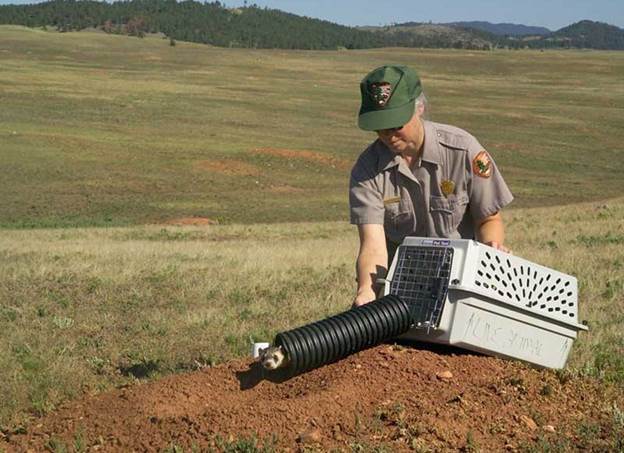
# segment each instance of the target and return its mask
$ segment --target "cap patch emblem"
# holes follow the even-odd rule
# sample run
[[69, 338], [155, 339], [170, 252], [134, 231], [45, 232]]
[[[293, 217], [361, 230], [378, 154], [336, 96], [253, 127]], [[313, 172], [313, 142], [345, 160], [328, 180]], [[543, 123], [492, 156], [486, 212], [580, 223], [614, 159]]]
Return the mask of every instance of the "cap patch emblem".
[[455, 187], [455, 183], [451, 180], [445, 180], [440, 183], [441, 190], [445, 197], [447, 197], [454, 192]]
[[472, 165], [474, 174], [480, 177], [485, 178], [489, 178], [492, 173], [492, 164], [491, 159], [488, 153], [484, 149], [477, 154], [473, 160]]
[[392, 94], [392, 87], [390, 83], [386, 82], [382, 82], [378, 83], [371, 83], [369, 89], [369, 94], [375, 103], [377, 107], [381, 108], [385, 107]]

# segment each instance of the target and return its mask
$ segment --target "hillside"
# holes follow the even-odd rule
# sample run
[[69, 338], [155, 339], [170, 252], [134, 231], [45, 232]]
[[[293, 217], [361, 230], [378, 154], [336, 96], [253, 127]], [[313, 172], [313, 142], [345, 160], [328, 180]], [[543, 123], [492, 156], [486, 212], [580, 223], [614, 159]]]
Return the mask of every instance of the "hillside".
[[451, 24], [426, 24], [410, 22], [379, 27], [349, 27], [322, 20], [299, 16], [274, 9], [262, 8], [254, 5], [238, 8], [228, 8], [220, 2], [204, 3], [192, 0], [180, 2], [173, 0], [140, 0], [118, 1], [110, 3], [92, 0], [52, 0], [30, 5], [0, 5], [0, 24], [8, 24], [50, 28], [63, 32], [97, 28], [110, 33], [143, 37], [148, 33], [162, 33], [171, 39], [202, 43], [225, 47], [302, 49], [357, 49], [387, 47], [458, 48], [487, 50], [495, 48], [524, 48], [578, 47], [602, 49], [624, 49], [624, 45], [619, 28], [588, 21], [563, 29], [551, 36], [548, 29], [511, 24], [492, 24], [485, 22], [459, 22]]
[[[201, 217], [224, 223], [342, 220], [348, 217], [346, 186], [352, 164], [373, 135], [360, 131], [354, 123], [359, 101], [357, 89], [360, 78], [373, 67], [392, 61], [414, 66], [421, 75], [432, 110], [432, 120], [459, 126], [474, 134], [494, 156], [516, 198], [512, 206], [550, 205], [618, 196], [624, 161], [613, 158], [624, 138], [620, 109], [624, 98], [619, 79], [624, 67], [624, 54], [575, 52], [470, 52], [399, 49], [387, 49], [352, 52], [308, 52], [219, 48], [182, 42], [172, 47], [168, 40], [150, 35], [143, 39], [95, 32], [64, 33], [9, 26], [0, 26], [1, 81], [5, 95], [0, 113], [3, 176], [0, 180], [0, 226], [6, 228], [131, 225], [163, 222], [184, 217]], [[587, 165], [586, 150], [592, 149], [592, 163]]]
[[490, 50], [496, 46], [497, 38], [488, 33], [478, 30], [439, 24], [427, 24], [408, 23], [382, 27], [366, 27], [365, 29], [382, 36], [387, 45], [395, 47], [445, 48], [451, 48], [477, 50]]
[[563, 28], [553, 33], [551, 37], [546, 38], [546, 42], [553, 43], [558, 43], [563, 46], [574, 48], [586, 48], [618, 50], [624, 49], [624, 30], [614, 26], [604, 23], [584, 20]]
[[476, 49], [510, 48], [514, 49], [525, 48], [541, 49], [546, 48], [579, 48], [613, 50], [624, 50], [624, 30], [608, 24], [589, 21], [581, 21], [554, 32], [544, 28], [519, 26], [511, 24], [490, 24], [486, 22], [461, 22], [445, 24], [424, 24], [411, 22], [384, 27], [365, 27], [364, 29], [386, 35], [386, 39], [396, 46], [421, 47], [439, 47], [443, 48], [454, 47]]
[[480, 30], [500, 36], [525, 36], [529, 35], [533, 36], [538, 35], [547, 35], [551, 33], [549, 29], [544, 27], [528, 26], [520, 24], [504, 23], [492, 23], [484, 21], [463, 21], [459, 22], [454, 22], [446, 24], [445, 25], [455, 26]]
[[13, 24], [34, 27], [51, 27], [63, 32], [81, 30], [91, 27], [100, 28], [109, 33], [134, 35], [141, 37], [148, 33], [163, 33], [172, 39], [203, 43], [226, 47], [307, 49], [369, 48], [383, 45], [378, 36], [352, 28], [283, 12], [278, 10], [253, 6], [242, 8], [229, 9], [219, 2], [205, 3], [191, 0], [182, 2], [171, 0], [134, 0], [109, 3], [91, 0], [52, 0], [44, 3], [29, 5], [0, 5], [0, 24]]

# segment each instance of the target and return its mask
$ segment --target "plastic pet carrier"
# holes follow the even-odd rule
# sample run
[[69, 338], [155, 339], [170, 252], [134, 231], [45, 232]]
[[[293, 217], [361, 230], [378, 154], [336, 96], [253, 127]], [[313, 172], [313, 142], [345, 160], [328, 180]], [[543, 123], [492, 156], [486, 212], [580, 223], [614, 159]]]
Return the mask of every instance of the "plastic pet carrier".
[[386, 278], [380, 281], [384, 284], [384, 295], [396, 296], [410, 306], [412, 326], [403, 338], [453, 345], [491, 355], [519, 359], [545, 367], [562, 368], [565, 364], [573, 342], [578, 332], [588, 328], [578, 322], [578, 291], [576, 278], [500, 251], [471, 240], [454, 240], [408, 237], [398, 248]]

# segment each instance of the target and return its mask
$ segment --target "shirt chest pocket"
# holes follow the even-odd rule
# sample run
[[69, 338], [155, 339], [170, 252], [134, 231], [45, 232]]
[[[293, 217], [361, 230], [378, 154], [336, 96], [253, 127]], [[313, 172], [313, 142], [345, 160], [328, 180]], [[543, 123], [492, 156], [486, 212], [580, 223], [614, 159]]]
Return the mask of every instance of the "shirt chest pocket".
[[436, 232], [439, 237], [449, 237], [452, 233], [456, 231], [466, 211], [469, 199], [466, 192], [460, 192], [448, 198], [433, 196], [430, 197], [430, 213]]
[[401, 242], [404, 237], [414, 233], [416, 228], [415, 216], [410, 202], [412, 201], [402, 196], [400, 200], [390, 200], [384, 204], [385, 211], [384, 218], [384, 228], [386, 236], [394, 242]]

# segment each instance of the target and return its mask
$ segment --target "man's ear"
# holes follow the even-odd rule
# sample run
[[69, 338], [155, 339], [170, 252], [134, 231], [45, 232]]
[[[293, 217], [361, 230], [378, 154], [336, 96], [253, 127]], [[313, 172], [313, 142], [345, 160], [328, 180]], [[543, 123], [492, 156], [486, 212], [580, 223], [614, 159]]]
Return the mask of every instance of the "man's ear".
[[418, 102], [416, 106], [415, 113], [418, 117], [422, 117], [424, 113], [425, 109], [425, 107], [424, 103], [420, 102]]

